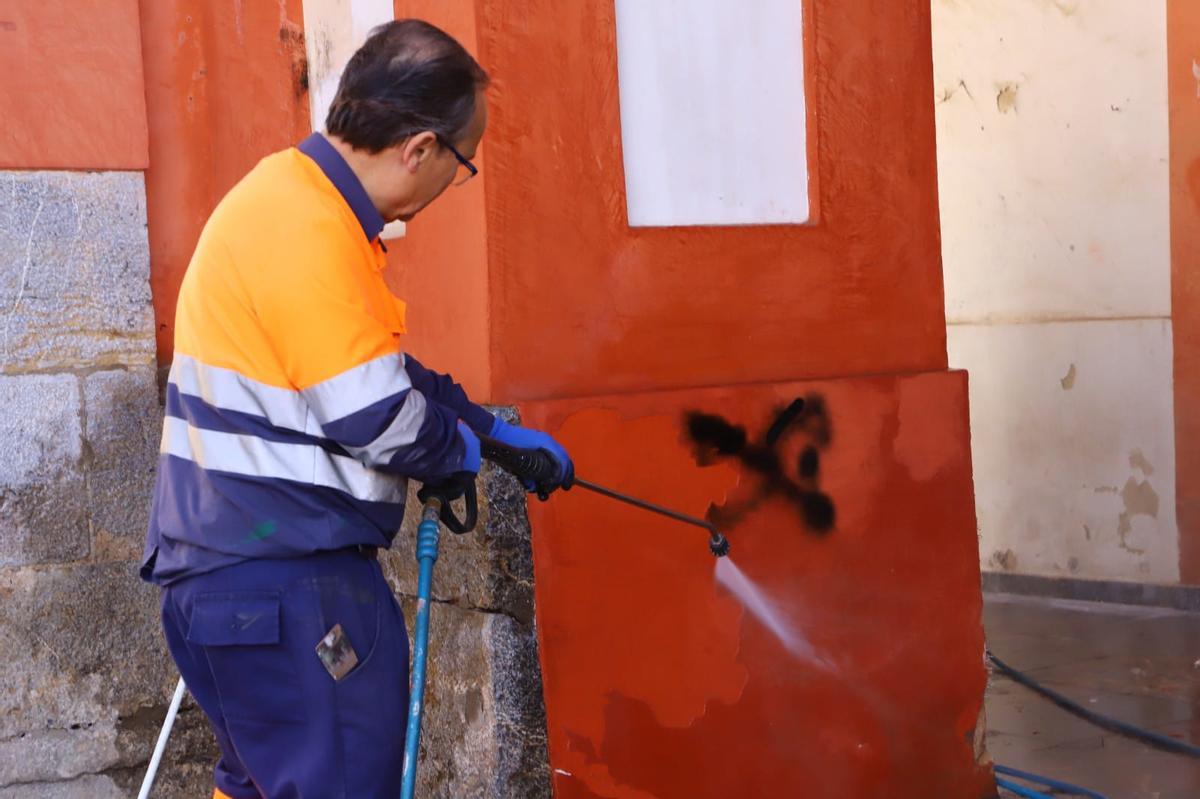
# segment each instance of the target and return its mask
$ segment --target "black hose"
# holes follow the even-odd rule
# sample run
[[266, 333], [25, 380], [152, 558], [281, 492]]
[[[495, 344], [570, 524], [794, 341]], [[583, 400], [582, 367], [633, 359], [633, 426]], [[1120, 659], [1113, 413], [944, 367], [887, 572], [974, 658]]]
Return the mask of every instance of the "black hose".
[[1014, 681], [1039, 694], [1061, 708], [1105, 730], [1140, 741], [1148, 745], [1161, 750], [1200, 759], [1200, 747], [1140, 728], [1122, 721], [1091, 711], [1063, 695], [1039, 683], [1025, 674], [1008, 665], [987, 649], [986, 656], [1000, 672]]

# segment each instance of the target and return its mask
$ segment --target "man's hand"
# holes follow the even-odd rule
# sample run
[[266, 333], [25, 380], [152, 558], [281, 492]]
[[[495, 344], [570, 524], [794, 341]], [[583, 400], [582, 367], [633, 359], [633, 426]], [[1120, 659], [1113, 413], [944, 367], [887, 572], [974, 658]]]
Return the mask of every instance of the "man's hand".
[[[558, 468], [555, 485], [549, 487], [551, 491], [558, 488], [569, 489], [574, 481], [574, 469], [573, 464], [566, 450], [552, 436], [540, 431], [509, 424], [497, 417], [490, 434], [491, 437], [509, 446], [522, 449], [544, 450], [552, 456]], [[548, 487], [532, 485], [527, 483], [524, 487], [531, 492]]]

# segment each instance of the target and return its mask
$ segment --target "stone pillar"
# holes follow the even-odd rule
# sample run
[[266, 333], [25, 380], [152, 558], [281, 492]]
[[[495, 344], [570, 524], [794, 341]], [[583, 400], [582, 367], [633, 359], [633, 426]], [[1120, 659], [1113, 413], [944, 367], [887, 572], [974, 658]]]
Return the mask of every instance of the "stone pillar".
[[[161, 413], [156, 382], [143, 175], [139, 172], [9, 172], [2, 174], [4, 203], [0, 215], [0, 466], [0, 644], [6, 654], [0, 672], [0, 797], [115, 797], [132, 795], [153, 744], [175, 678], [159, 632], [156, 592], [136, 578], [156, 458]], [[197, 711], [184, 709], [159, 796], [199, 796], [209, 787], [213, 747]]]
[[[513, 477], [486, 464], [478, 484], [480, 519], [475, 531], [458, 537], [443, 530], [434, 574], [428, 683], [417, 794], [423, 797], [499, 799], [538, 799], [551, 796], [543, 697], [533, 605], [532, 555], [525, 492]], [[402, 603], [411, 633], [418, 574], [414, 555], [419, 503], [413, 490], [403, 529], [384, 559], [385, 572]], [[517, 421], [512, 409], [498, 410], [508, 421]]]

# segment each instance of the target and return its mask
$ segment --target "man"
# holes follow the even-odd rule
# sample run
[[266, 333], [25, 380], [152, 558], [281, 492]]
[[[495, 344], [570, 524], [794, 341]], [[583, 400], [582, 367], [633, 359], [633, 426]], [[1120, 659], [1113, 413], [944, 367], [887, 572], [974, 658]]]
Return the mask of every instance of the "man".
[[456, 41], [426, 23], [408, 19], [379, 27], [348, 63], [326, 121], [327, 133], [265, 158], [219, 204], [201, 235], [179, 295], [175, 355], [167, 390], [162, 448], [142, 576], [162, 586], [162, 617], [167, 644], [189, 688], [211, 723], [223, 754], [214, 772], [218, 797], [367, 797], [399, 795], [408, 691], [408, 642], [403, 619], [375, 558], [376, 548], [389, 546], [403, 516], [407, 477], [429, 482], [472, 479], [480, 466], [478, 434], [489, 434], [515, 446], [548, 448], [558, 461], [560, 484], [573, 470], [566, 452], [546, 434], [505, 424], [471, 402], [457, 384], [400, 352], [405, 307], [383, 285], [384, 247], [378, 236], [387, 220], [409, 220], [451, 185], [476, 174], [472, 159], [486, 127], [485, 72]]

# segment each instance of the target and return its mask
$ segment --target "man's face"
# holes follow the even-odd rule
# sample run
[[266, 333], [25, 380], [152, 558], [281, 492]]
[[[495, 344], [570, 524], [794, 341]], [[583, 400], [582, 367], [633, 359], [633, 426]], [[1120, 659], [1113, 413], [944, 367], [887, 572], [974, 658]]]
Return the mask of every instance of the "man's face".
[[[409, 221], [467, 172], [449, 148], [444, 146], [430, 133], [422, 133], [392, 148], [396, 167], [395, 193], [388, 199], [388, 205], [384, 217], [389, 221], [396, 220]], [[471, 121], [462, 137], [453, 146], [467, 159], [474, 160], [486, 127], [488, 111], [485, 95], [481, 91], [476, 94], [475, 110]]]

